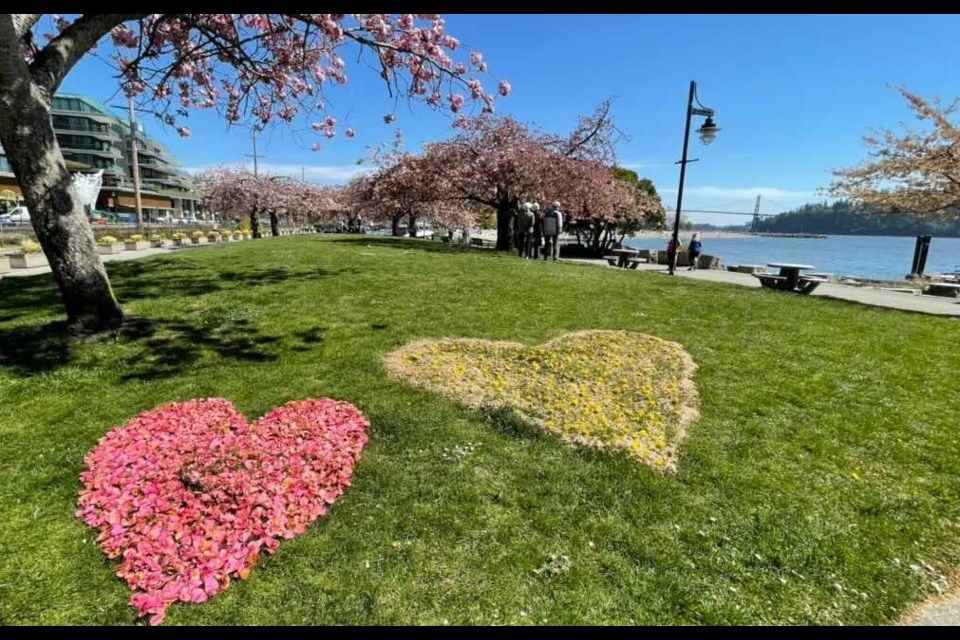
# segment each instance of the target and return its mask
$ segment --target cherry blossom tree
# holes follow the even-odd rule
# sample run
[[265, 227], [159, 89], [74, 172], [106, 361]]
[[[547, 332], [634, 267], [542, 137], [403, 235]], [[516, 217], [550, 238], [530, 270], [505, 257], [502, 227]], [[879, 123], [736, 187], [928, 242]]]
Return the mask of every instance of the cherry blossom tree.
[[960, 123], [955, 122], [960, 99], [945, 104], [938, 98], [927, 100], [901, 87], [897, 90], [907, 101], [916, 118], [926, 125], [926, 130], [919, 131], [906, 127], [900, 133], [886, 129], [866, 135], [864, 141], [867, 148], [867, 159], [855, 168], [834, 170], [835, 179], [828, 189], [830, 195], [868, 205], [879, 212], [907, 212], [922, 216], [933, 216], [956, 212], [960, 207]]
[[576, 234], [579, 243], [592, 254], [601, 255], [608, 252], [628, 234], [639, 230], [649, 215], [654, 215], [663, 208], [659, 197], [637, 187], [636, 182], [618, 176], [619, 171], [600, 162], [568, 158], [557, 162], [556, 182], [548, 187], [564, 205], [569, 218], [568, 228]]
[[339, 203], [340, 189], [309, 184], [282, 176], [266, 175], [255, 176], [244, 168], [223, 167], [204, 171], [195, 176], [205, 208], [226, 218], [242, 215], [248, 216], [254, 238], [261, 238], [260, 216], [265, 215], [269, 216], [271, 235], [279, 236], [280, 215], [286, 215], [296, 224], [304, 222], [315, 222], [329, 217], [343, 208]]
[[[32, 223], [59, 286], [72, 329], [89, 333], [120, 326], [124, 312], [116, 300], [55, 136], [51, 121], [51, 100], [71, 68], [108, 36], [118, 49], [114, 58], [123, 90], [143, 103], [152, 102], [168, 124], [189, 136], [185, 120], [191, 108], [218, 109], [230, 124], [248, 117], [260, 126], [274, 121], [289, 122], [310, 110], [318, 114], [312, 128], [327, 138], [337, 135], [338, 125], [334, 116], [325, 112], [324, 88], [348, 82], [346, 57], [363, 56], [380, 74], [392, 94], [406, 96], [461, 113], [470, 99], [486, 111], [492, 110], [494, 98], [471, 73], [487, 71], [481, 55], [475, 52], [465, 62], [454, 60], [460, 42], [447, 33], [441, 16], [420, 14], [82, 14], [70, 18], [48, 14], [0, 14], [0, 139], [32, 215]], [[499, 94], [509, 94], [510, 85], [501, 81]]]
[[451, 140], [430, 145], [425, 150], [425, 180], [444, 193], [446, 199], [455, 199], [474, 205], [484, 205], [496, 211], [497, 221], [497, 250], [509, 250], [511, 242], [511, 219], [518, 203], [524, 197], [543, 193], [542, 187], [554, 155], [538, 138], [536, 133], [512, 118], [482, 117], [458, 122], [460, 133]]
[[497, 249], [509, 250], [512, 242], [511, 219], [520, 201], [535, 200], [543, 203], [559, 200], [581, 242], [593, 252], [600, 252], [640, 225], [646, 214], [660, 208], [659, 197], [652, 196], [616, 179], [613, 173], [616, 158], [615, 145], [623, 137], [613, 121], [610, 102], [605, 101], [589, 116], [582, 117], [571, 133], [565, 136], [542, 133], [511, 118], [486, 116], [458, 122], [461, 132], [451, 140], [427, 146], [422, 183], [444, 194], [440, 201], [459, 200], [472, 206], [485, 206], [497, 211]]

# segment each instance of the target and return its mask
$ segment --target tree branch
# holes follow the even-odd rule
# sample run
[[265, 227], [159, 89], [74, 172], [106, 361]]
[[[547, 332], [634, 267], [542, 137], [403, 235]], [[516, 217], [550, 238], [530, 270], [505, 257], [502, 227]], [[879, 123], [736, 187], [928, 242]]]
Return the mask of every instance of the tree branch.
[[23, 39], [24, 37], [40, 19], [44, 14], [13, 14], [12, 16], [13, 22], [18, 38]]
[[144, 17], [148, 14], [84, 14], [39, 51], [29, 68], [33, 81], [51, 95], [55, 92], [66, 75], [81, 58], [96, 46], [97, 42], [114, 28], [128, 21]]

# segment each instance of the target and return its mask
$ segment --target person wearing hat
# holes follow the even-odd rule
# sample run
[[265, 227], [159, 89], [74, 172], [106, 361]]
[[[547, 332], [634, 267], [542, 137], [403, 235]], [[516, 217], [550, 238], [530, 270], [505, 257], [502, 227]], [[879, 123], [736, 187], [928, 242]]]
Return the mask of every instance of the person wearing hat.
[[534, 217], [530, 244], [530, 248], [528, 252], [528, 257], [538, 261], [540, 256], [543, 233], [543, 218], [541, 214], [540, 204], [534, 201], [531, 206], [531, 211]]
[[530, 202], [524, 202], [521, 206], [520, 211], [517, 217], [517, 240], [518, 256], [524, 258], [529, 257], [529, 248], [533, 229], [534, 219], [532, 211], [532, 206]]
[[542, 220], [542, 232], [544, 240], [544, 261], [551, 257], [555, 262], [558, 258], [558, 239], [559, 235], [562, 230], [563, 218], [559, 202], [556, 201], [551, 204], [550, 210], [545, 213]]

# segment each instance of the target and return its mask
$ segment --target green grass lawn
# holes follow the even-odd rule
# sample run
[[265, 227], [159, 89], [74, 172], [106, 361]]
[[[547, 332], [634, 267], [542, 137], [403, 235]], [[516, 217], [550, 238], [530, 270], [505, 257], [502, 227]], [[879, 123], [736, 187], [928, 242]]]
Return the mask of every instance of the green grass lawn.
[[[892, 621], [960, 561], [960, 435], [960, 322], [946, 319], [644, 273], [529, 261], [419, 242], [309, 236], [243, 243], [109, 265], [112, 280], [132, 319], [122, 334], [73, 344], [51, 324], [63, 318], [51, 276], [0, 280], [0, 624], [113, 624], [133, 622], [128, 588], [115, 577], [91, 530], [74, 517], [82, 458], [106, 431], [159, 404], [199, 397], [225, 396], [252, 419], [290, 400], [326, 395], [356, 403], [371, 418], [370, 441], [350, 488], [325, 518], [256, 567], [251, 577], [201, 605], [173, 605], [167, 624], [637, 623], [642, 624], [872, 624]], [[539, 343], [571, 330], [624, 328], [678, 341], [697, 359], [701, 417], [681, 447], [678, 474], [660, 474], [621, 456], [572, 448], [517, 424], [506, 412], [476, 412], [386, 377], [381, 356], [418, 338], [469, 337]]]

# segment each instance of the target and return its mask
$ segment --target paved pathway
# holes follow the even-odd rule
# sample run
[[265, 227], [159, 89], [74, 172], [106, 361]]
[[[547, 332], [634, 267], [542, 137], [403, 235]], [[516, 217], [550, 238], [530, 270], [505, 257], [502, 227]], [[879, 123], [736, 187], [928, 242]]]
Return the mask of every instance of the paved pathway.
[[960, 594], [945, 599], [941, 599], [923, 607], [903, 622], [903, 626], [960, 626]]
[[[856, 286], [833, 283], [826, 283], [821, 285], [810, 295], [839, 299], [869, 305], [944, 316], [960, 316], [960, 302], [955, 298], [923, 295], [886, 290], [876, 287]], [[733, 284], [755, 288], [761, 288], [758, 279], [748, 274], [736, 273], [723, 270], [703, 270], [689, 271], [685, 268], [681, 268], [676, 271], [677, 276], [694, 279]], [[667, 267], [663, 265], [653, 265], [640, 263], [638, 270], [666, 273]], [[573, 262], [582, 262], [612, 268], [603, 260], [569, 260]]]
[[[201, 245], [191, 245], [184, 247], [160, 248], [151, 248], [139, 251], [124, 251], [118, 254], [102, 255], [101, 258], [104, 262], [111, 262], [116, 261], [120, 262], [139, 259], [150, 256], [174, 252], [175, 251], [198, 249], [207, 246], [216, 246], [222, 243], [217, 243], [214, 245], [205, 244]], [[48, 264], [43, 266], [27, 269], [11, 269], [8, 273], [0, 275], [0, 278], [12, 277], [28, 276], [52, 272]]]

